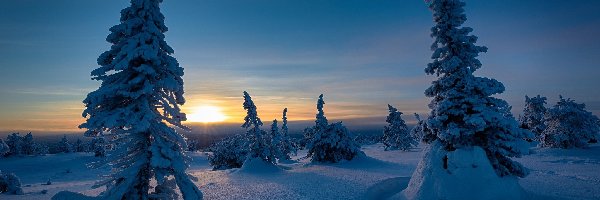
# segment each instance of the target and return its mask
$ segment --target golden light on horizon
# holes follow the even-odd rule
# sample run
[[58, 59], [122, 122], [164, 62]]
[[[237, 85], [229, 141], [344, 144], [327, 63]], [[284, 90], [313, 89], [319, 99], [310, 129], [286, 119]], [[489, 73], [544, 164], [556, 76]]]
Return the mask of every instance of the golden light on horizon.
[[200, 106], [194, 109], [191, 113], [187, 115], [187, 121], [190, 122], [197, 122], [208, 123], [221, 122], [225, 121], [227, 117], [222, 113], [221, 108], [214, 106], [210, 106], [206, 105], [204, 106]]

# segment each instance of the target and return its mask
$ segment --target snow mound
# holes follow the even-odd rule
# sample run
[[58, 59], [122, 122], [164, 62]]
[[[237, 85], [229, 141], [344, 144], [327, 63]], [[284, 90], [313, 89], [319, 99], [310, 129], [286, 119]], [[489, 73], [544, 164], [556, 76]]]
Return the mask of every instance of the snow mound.
[[[517, 177], [500, 177], [496, 174], [483, 149], [476, 146], [469, 148], [460, 149], [450, 152], [444, 150], [439, 142], [435, 142], [425, 150], [425, 154], [414, 173], [407, 187], [400, 195], [407, 199], [444, 199], [451, 200], [458, 199], [462, 200], [471, 199], [483, 200], [502, 199], [523, 199], [525, 196], [525, 192], [518, 183]], [[447, 169], [444, 169], [444, 161], [447, 157]]]
[[397, 177], [395, 178], [391, 178], [380, 181], [377, 183], [368, 188], [367, 191], [364, 196], [364, 199], [386, 199], [396, 194], [401, 190], [407, 187], [410, 177]]
[[275, 165], [271, 163], [265, 161], [259, 158], [255, 158], [253, 159], [249, 159], [245, 161], [243, 165], [237, 172], [244, 173], [260, 174], [267, 173], [275, 173], [280, 172], [283, 170], [282, 169]]

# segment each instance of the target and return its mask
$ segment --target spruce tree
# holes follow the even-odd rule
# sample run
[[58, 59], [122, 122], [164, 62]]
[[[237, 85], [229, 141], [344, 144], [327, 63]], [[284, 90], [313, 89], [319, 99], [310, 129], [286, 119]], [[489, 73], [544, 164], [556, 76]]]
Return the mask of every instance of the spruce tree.
[[278, 122], [275, 118], [272, 122], [269, 137], [269, 145], [272, 152], [271, 153], [274, 157], [278, 159], [283, 157], [284, 158], [282, 146], [283, 139], [280, 130], [279, 132]]
[[57, 146], [57, 151], [61, 153], [69, 153], [73, 152], [73, 147], [72, 145], [67, 138], [66, 135], [63, 135], [63, 136], [59, 142]]
[[418, 143], [409, 132], [408, 128], [405, 123], [405, 122], [401, 117], [402, 113], [392, 106], [388, 104], [389, 114], [387, 117], [386, 121], [388, 124], [384, 128], [382, 141], [385, 146], [385, 150], [398, 150], [409, 151], [413, 147], [417, 146]]
[[23, 154], [28, 155], [35, 155], [36, 153], [36, 148], [37, 144], [34, 142], [32, 133], [30, 132], [22, 138], [23, 143], [22, 141]]
[[521, 128], [527, 129], [534, 133], [537, 140], [539, 140], [541, 134], [545, 128], [544, 120], [544, 116], [547, 110], [545, 106], [546, 102], [546, 97], [542, 97], [538, 94], [536, 97], [530, 98], [526, 95], [525, 105], [523, 111], [523, 115], [519, 117], [519, 123]]
[[4, 156], [10, 152], [10, 148], [1, 138], [0, 140], [0, 156]]
[[278, 149], [280, 149], [281, 154], [278, 157], [278, 159], [283, 160], [287, 160], [291, 159], [290, 155], [293, 154], [295, 155], [297, 152], [297, 148], [296, 146], [291, 139], [289, 135], [288, 121], [287, 114], [287, 108], [284, 108], [283, 112], [281, 132], [281, 140], [279, 144]]
[[100, 194], [103, 199], [147, 199], [164, 195], [151, 188], [151, 180], [155, 180], [160, 191], [167, 191], [163, 186], [176, 187], [167, 181], [172, 176], [184, 199], [202, 199], [202, 194], [185, 171], [188, 167], [186, 161], [190, 159], [184, 153], [186, 143], [183, 135], [169, 125], [188, 129], [180, 123], [186, 120], [185, 114], [181, 112], [179, 106], [185, 103], [182, 77], [185, 73], [175, 58], [170, 55], [175, 52], [165, 41], [165, 32], [169, 29], [165, 26], [163, 14], [159, 11], [162, 0], [130, 0], [130, 6], [121, 11], [120, 23], [110, 28], [110, 33], [106, 39], [112, 46], [109, 50], [101, 54], [97, 60], [100, 67], [91, 72], [93, 80], [101, 81], [101, 85], [97, 90], [90, 93], [84, 101], [86, 108], [82, 115], [88, 119], [80, 127], [88, 130], [84, 135], [94, 137], [102, 134], [116, 139], [110, 141], [116, 146], [107, 159], [113, 168], [112, 173], [107, 180], [99, 182], [98, 186], [107, 186], [106, 191]]
[[560, 95], [560, 100], [551, 108], [547, 112], [544, 119], [546, 128], [541, 134], [540, 139], [540, 145], [544, 147], [565, 148], [583, 148], [587, 147], [590, 141], [598, 139], [600, 132], [600, 119], [585, 109], [585, 104], [580, 104], [571, 99], [565, 99]]
[[528, 170], [508, 157], [518, 157], [527, 152], [527, 144], [522, 138], [529, 138], [531, 133], [518, 127], [518, 122], [507, 113], [508, 103], [491, 95], [502, 93], [505, 89], [503, 84], [496, 80], [483, 77], [477, 77], [473, 73], [482, 66], [481, 62], [476, 58], [479, 53], [488, 51], [486, 47], [475, 45], [478, 37], [468, 34], [474, 30], [468, 27], [460, 27], [467, 19], [463, 8], [465, 4], [459, 0], [432, 0], [430, 6], [435, 24], [431, 35], [435, 40], [431, 47], [433, 51], [432, 62], [426, 67], [425, 72], [438, 77], [425, 92], [426, 96], [433, 98], [429, 106], [431, 112], [426, 122], [429, 130], [424, 137], [425, 142], [430, 143], [438, 141], [446, 151], [451, 151], [472, 146], [478, 146], [484, 149], [487, 156], [496, 172], [500, 176], [512, 175], [522, 177], [528, 174]]
[[220, 170], [234, 168], [241, 168], [248, 156], [248, 142], [246, 136], [242, 134], [236, 134], [236, 135], [228, 137], [212, 145], [210, 148], [212, 150], [212, 154], [209, 154], [208, 159], [209, 163], [213, 168], [213, 170]]
[[7, 155], [15, 156], [19, 156], [23, 154], [23, 138], [18, 134], [20, 133], [13, 133], [9, 135], [8, 134], [6, 141], [6, 143], [9, 147], [9, 151]]
[[273, 154], [272, 147], [269, 143], [270, 139], [266, 132], [260, 129], [263, 124], [258, 116], [257, 109], [249, 94], [244, 90], [244, 101], [243, 106], [247, 113], [244, 119], [245, 121], [241, 128], [246, 128], [246, 136], [248, 139], [249, 151], [248, 158], [249, 160], [257, 158], [261, 159], [265, 162], [275, 164], [276, 162], [275, 156]]
[[342, 159], [351, 160], [360, 153], [360, 145], [353, 140], [351, 134], [344, 125], [340, 122], [329, 124], [323, 110], [324, 105], [323, 94], [321, 94], [317, 102], [317, 108], [318, 112], [316, 115], [315, 126], [305, 129], [305, 136], [307, 136], [307, 142], [306, 149], [308, 149], [307, 157], [311, 157], [312, 161], [319, 162], [330, 162], [335, 163], [341, 161]]

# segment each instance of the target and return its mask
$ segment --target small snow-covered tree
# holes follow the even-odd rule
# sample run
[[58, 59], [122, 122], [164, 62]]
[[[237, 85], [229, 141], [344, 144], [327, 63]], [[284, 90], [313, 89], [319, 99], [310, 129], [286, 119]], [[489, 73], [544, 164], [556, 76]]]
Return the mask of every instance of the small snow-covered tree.
[[63, 135], [63, 136], [57, 145], [57, 151], [63, 153], [69, 153], [73, 152], [73, 147], [72, 145], [67, 138], [66, 135]]
[[27, 133], [22, 139], [22, 146], [23, 154], [28, 155], [35, 155], [36, 153], [36, 144], [34, 141], [33, 136], [31, 132]]
[[0, 140], [0, 156], [4, 156], [10, 152], [10, 148], [1, 138]]
[[[419, 115], [416, 113], [414, 113], [415, 118], [417, 121], [416, 125], [412, 128], [410, 133], [412, 137], [416, 139], [417, 141], [421, 141], [425, 139], [424, 137], [426, 134], [424, 133], [428, 132], [426, 121], [421, 119]], [[430, 135], [428, 136], [432, 136], [434, 135]]]
[[273, 153], [272, 146], [268, 143], [270, 143], [270, 138], [265, 131], [261, 130], [260, 128], [263, 124], [258, 116], [257, 109], [249, 94], [244, 90], [244, 101], [243, 106], [247, 113], [244, 124], [241, 127], [246, 129], [246, 136], [248, 139], [249, 150], [248, 159], [260, 158], [266, 162], [274, 164], [277, 162]]
[[20, 180], [15, 174], [11, 173], [4, 173], [0, 170], [0, 193], [7, 194], [22, 195], [24, 194], [22, 189], [21, 188], [21, 182]]
[[329, 124], [324, 114], [323, 107], [325, 103], [323, 99], [323, 95], [321, 94], [317, 102], [317, 108], [318, 112], [316, 115], [315, 126], [305, 129], [305, 136], [308, 136], [306, 148], [308, 151], [307, 157], [311, 157], [312, 161], [321, 162], [330, 162], [335, 163], [341, 161], [342, 159], [351, 160], [360, 153], [360, 145], [355, 142], [346, 127], [340, 122]]
[[88, 148], [86, 144], [80, 139], [78, 138], [74, 145], [73, 146], [73, 151], [76, 152], [86, 152]]
[[19, 156], [24, 154], [23, 147], [23, 138], [18, 134], [20, 133], [13, 133], [9, 135], [8, 134], [6, 141], [6, 143], [9, 147], [9, 152], [7, 155], [15, 156]]
[[49, 147], [47, 145], [40, 143], [35, 143], [34, 148], [34, 155], [44, 155], [49, 153]]
[[389, 114], [387, 117], [386, 121], [388, 124], [384, 128], [382, 141], [385, 146], [385, 150], [400, 150], [407, 151], [414, 147], [418, 145], [418, 143], [409, 133], [408, 127], [406, 126], [405, 122], [401, 117], [402, 113], [392, 106], [388, 104]]
[[291, 139], [289, 135], [289, 131], [287, 123], [288, 123], [287, 118], [287, 108], [284, 108], [283, 113], [282, 121], [282, 125], [280, 134], [281, 136], [279, 141], [280, 142], [276, 144], [277, 146], [277, 150], [278, 148], [280, 153], [277, 157], [278, 159], [283, 160], [287, 160], [291, 159], [290, 155], [294, 154], [294, 156], [297, 152], [297, 148], [296, 145]]
[[540, 145], [544, 147], [565, 148], [583, 148], [587, 147], [590, 140], [598, 139], [600, 132], [599, 118], [585, 109], [585, 104], [580, 104], [571, 99], [565, 99], [560, 95], [560, 100], [551, 108], [547, 111], [544, 119], [546, 128], [541, 134], [540, 141]]
[[242, 166], [248, 155], [248, 143], [247, 139], [244, 135], [240, 134], [236, 134], [236, 135], [226, 138], [212, 145], [209, 149], [212, 149], [212, 154], [209, 154], [208, 159], [209, 163], [213, 168], [213, 170], [220, 170], [234, 168], [239, 168]]
[[271, 146], [271, 154], [276, 158], [285, 157], [281, 148], [280, 149], [282, 140], [281, 132], [279, 131], [278, 122], [275, 118], [272, 122], [270, 131], [269, 132], [269, 138], [268, 145]]
[[425, 92], [426, 96], [433, 98], [429, 105], [431, 112], [427, 120], [428, 131], [425, 136], [425, 142], [430, 143], [437, 141], [441, 142], [443, 148], [447, 151], [474, 146], [478, 146], [484, 149], [487, 156], [496, 172], [500, 176], [512, 175], [522, 177], [528, 174], [527, 169], [517, 162], [508, 157], [518, 157], [528, 152], [528, 145], [522, 138], [530, 138], [531, 133], [518, 127], [517, 121], [508, 115], [506, 111], [509, 107], [506, 101], [491, 96], [505, 91], [504, 85], [497, 80], [483, 77], [477, 77], [473, 73], [482, 66], [481, 62], [476, 58], [479, 53], [488, 51], [486, 47], [475, 45], [478, 37], [468, 34], [474, 30], [469, 27], [460, 27], [467, 19], [463, 8], [465, 3], [458, 0], [432, 0], [430, 6], [435, 24], [431, 35], [435, 40], [431, 47], [433, 51], [432, 62], [426, 67], [425, 72], [438, 77]]
[[523, 115], [519, 117], [519, 123], [521, 128], [527, 129], [534, 133], [537, 140], [539, 140], [540, 137], [545, 128], [544, 120], [544, 116], [547, 110], [545, 106], [547, 98], [537, 95], [536, 97], [530, 98], [526, 95], [525, 105], [523, 111]]
[[184, 71], [175, 58], [171, 56], [175, 51], [166, 43], [164, 33], [168, 30], [164, 22], [165, 18], [160, 9], [161, 0], [130, 0], [130, 6], [121, 11], [120, 23], [110, 28], [110, 33], [106, 39], [112, 46], [109, 50], [101, 54], [97, 60], [100, 67], [92, 71], [92, 79], [102, 82], [98, 89], [90, 93], [84, 101], [86, 108], [82, 115], [88, 119], [79, 127], [86, 129], [86, 136], [96, 137], [102, 134], [114, 138], [109, 141], [115, 148], [108, 156], [107, 160], [113, 168], [112, 173], [107, 179], [100, 182], [96, 186], [107, 186], [106, 191], [100, 194], [101, 199], [148, 199], [152, 189], [151, 181], [155, 180], [157, 185], [166, 186], [165, 181], [174, 176], [176, 185], [184, 199], [202, 199], [202, 193], [192, 181], [192, 177], [185, 172], [188, 167], [187, 160], [191, 159], [183, 153], [187, 146], [183, 135], [169, 125], [187, 129], [181, 122], [187, 119], [178, 106], [185, 104], [182, 75]]

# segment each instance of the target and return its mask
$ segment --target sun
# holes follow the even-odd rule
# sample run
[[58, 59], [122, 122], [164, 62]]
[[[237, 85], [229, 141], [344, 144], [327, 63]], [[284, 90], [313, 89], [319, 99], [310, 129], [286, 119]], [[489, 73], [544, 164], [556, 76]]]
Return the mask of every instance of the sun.
[[217, 122], [221, 122], [225, 120], [226, 116], [222, 113], [220, 108], [215, 106], [200, 106], [195, 109], [189, 114], [187, 116], [187, 121], [190, 122], [201, 122], [206, 123]]

